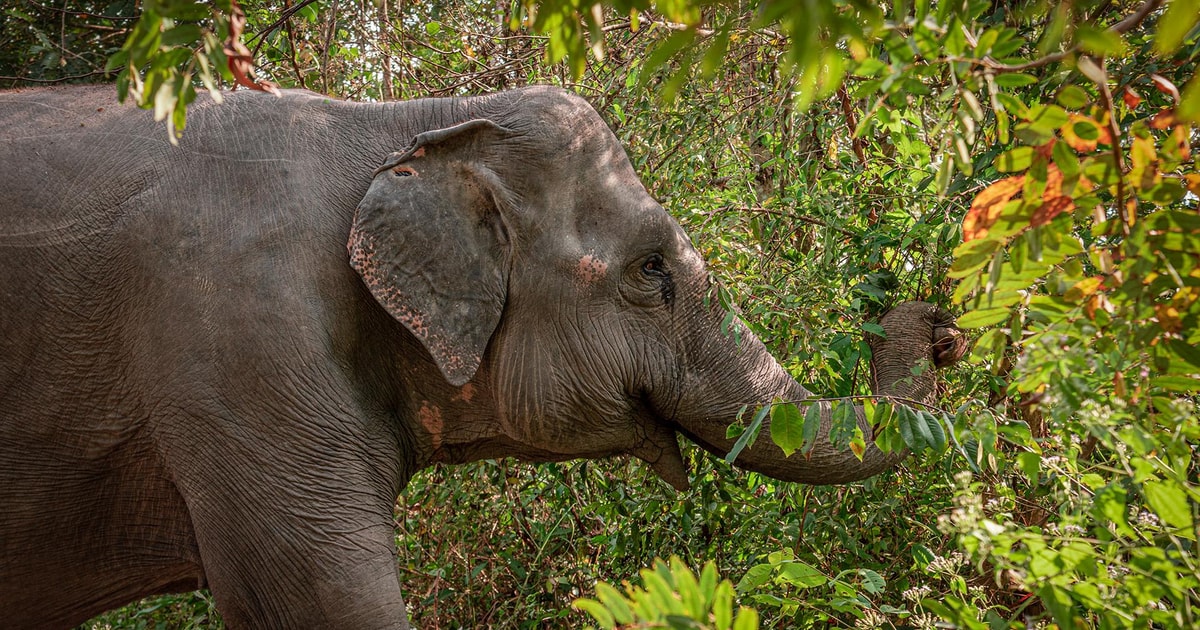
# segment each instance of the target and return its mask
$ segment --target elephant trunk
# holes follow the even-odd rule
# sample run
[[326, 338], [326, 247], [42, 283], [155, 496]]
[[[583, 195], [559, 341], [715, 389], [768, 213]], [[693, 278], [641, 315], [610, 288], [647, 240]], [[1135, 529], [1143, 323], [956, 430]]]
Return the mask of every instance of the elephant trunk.
[[[949, 312], [926, 303], [913, 302], [902, 304], [885, 315], [880, 322], [886, 336], [868, 339], [872, 349], [872, 381], [874, 393], [932, 404], [935, 391], [935, 368], [952, 363], [962, 355], [966, 345]], [[780, 399], [791, 403], [817, 398], [798, 383], [772, 358], [758, 339], [748, 334], [738, 349], [739, 361], [730, 369], [742, 372], [740, 377], [724, 369], [720, 380], [730, 385], [726, 391], [707, 395], [701, 392], [726, 389], [722, 387], [693, 387], [695, 395], [684, 394], [675, 421], [680, 425], [682, 432], [714, 454], [726, 455], [735, 441], [726, 437], [726, 428], [742, 404], [761, 405]], [[818, 402], [822, 420], [816, 442], [807, 453], [795, 452], [788, 458], [770, 437], [770, 418], [766, 419], [755, 443], [741, 451], [733, 464], [781, 480], [823, 485], [855, 481], [875, 475], [895, 465], [907, 455], [907, 451], [884, 453], [873, 444], [873, 432], [859, 404], [854, 407], [868, 446], [861, 460], [847, 448], [836, 448], [829, 439], [832, 416], [830, 402]]]

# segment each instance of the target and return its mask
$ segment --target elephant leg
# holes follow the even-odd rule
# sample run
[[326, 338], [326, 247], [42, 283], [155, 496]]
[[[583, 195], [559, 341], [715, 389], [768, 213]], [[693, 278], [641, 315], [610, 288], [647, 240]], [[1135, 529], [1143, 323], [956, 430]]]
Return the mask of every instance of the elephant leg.
[[394, 629], [409, 628], [396, 567], [392, 510], [396, 493], [394, 441], [369, 430], [369, 424], [357, 418], [333, 415], [258, 417], [240, 415], [235, 419], [226, 413], [179, 424], [186, 430], [173, 436], [167, 449], [181, 494], [186, 501], [207, 583], [229, 628]]
[[291, 628], [400, 629], [409, 627], [397, 573], [390, 514], [374, 519], [372, 523], [340, 513], [334, 495], [313, 500], [310, 489], [295, 486], [291, 490], [306, 490], [310, 496], [289, 493], [294, 501], [287, 506], [264, 500], [254, 492], [224, 495], [229, 501], [198, 506], [190, 510], [207, 581], [221, 613], [229, 628]]

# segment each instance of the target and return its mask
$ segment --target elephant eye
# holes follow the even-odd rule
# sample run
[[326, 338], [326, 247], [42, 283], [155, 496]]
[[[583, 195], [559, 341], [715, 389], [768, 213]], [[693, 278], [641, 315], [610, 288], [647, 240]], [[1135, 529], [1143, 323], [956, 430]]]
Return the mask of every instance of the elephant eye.
[[662, 257], [658, 253], [651, 256], [643, 263], [642, 268], [644, 274], [656, 276], [662, 276], [666, 275]]

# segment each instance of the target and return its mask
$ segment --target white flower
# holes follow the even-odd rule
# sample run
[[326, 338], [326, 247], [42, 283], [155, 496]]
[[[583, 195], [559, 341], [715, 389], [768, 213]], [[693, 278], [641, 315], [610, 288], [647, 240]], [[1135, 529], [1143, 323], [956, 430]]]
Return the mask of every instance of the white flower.
[[911, 602], [915, 604], [928, 596], [931, 592], [931, 588], [926, 585], [921, 585], [919, 586], [910, 588], [902, 593], [902, 598], [907, 601]]
[[1156, 514], [1144, 511], [1140, 511], [1137, 516], [1137, 524], [1144, 527], [1158, 527], [1160, 523]]
[[859, 618], [854, 626], [860, 630], [871, 630], [882, 627], [887, 621], [884, 615], [874, 610], [866, 610], [863, 617]]
[[913, 624], [920, 630], [935, 630], [936, 627], [937, 617], [929, 613], [921, 613], [912, 618]]

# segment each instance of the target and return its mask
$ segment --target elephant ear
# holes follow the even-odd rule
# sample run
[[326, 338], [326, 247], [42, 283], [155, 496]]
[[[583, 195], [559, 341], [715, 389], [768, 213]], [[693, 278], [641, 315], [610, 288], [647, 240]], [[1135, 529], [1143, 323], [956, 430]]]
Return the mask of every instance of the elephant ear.
[[478, 160], [491, 144], [503, 139], [508, 130], [482, 119], [419, 134], [406, 151], [388, 156], [356, 210], [348, 244], [350, 262], [379, 304], [421, 341], [448, 381], [459, 387], [475, 375], [487, 345], [500, 320], [506, 298], [508, 246], [503, 214], [509, 197], [500, 178]]

